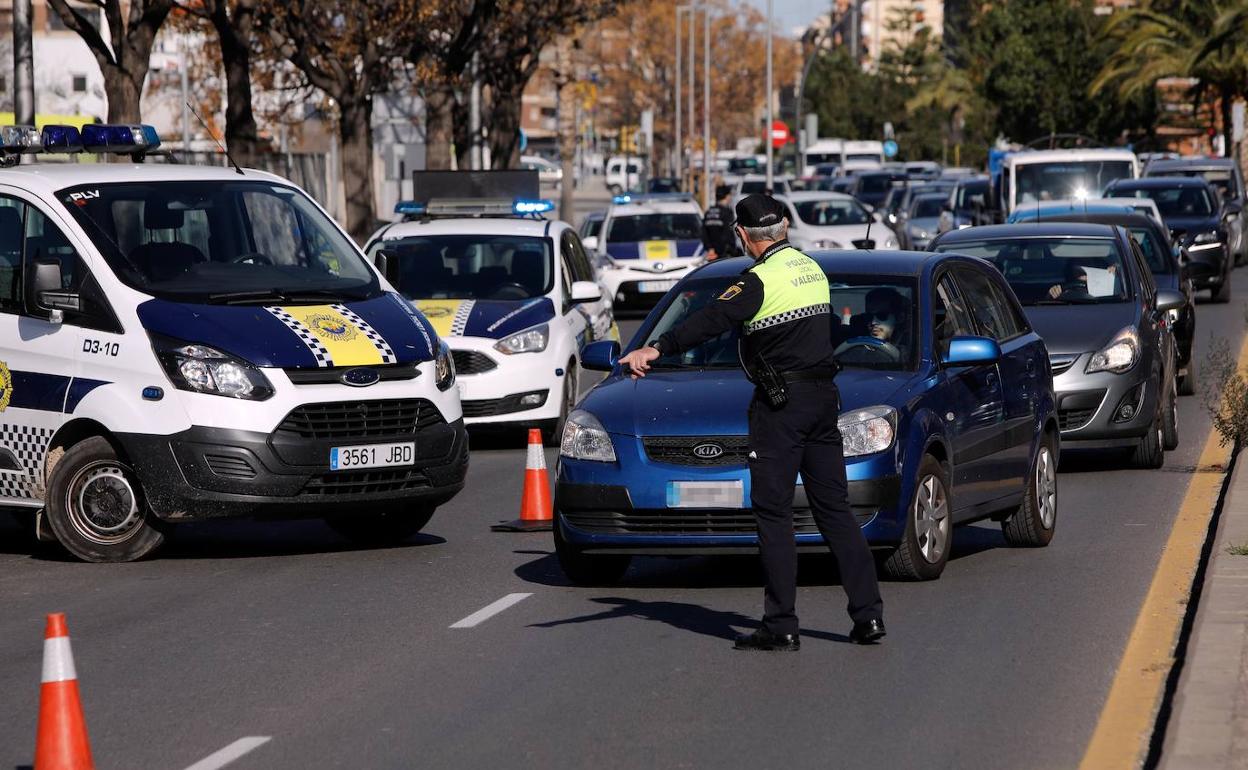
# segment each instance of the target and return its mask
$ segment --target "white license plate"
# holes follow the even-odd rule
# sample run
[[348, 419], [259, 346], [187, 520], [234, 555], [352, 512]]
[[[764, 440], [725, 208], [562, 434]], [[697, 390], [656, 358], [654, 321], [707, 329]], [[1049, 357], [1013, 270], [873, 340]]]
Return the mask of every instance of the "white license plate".
[[643, 293], [659, 293], [666, 292], [678, 282], [675, 278], [666, 280], [644, 281], [639, 282], [639, 291]]
[[667, 506], [674, 508], [744, 508], [743, 480], [733, 481], [670, 481], [667, 486]]
[[403, 443], [381, 444], [341, 447], [335, 447], [330, 449], [330, 470], [336, 471], [352, 469], [410, 465], [414, 463], [415, 455], [415, 444], [411, 442]]

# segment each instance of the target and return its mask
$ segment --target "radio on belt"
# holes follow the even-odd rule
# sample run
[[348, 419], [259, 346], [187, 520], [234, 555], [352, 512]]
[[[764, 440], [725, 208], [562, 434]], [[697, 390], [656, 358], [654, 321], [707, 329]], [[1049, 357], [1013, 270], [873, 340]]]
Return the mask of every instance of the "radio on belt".
[[[55, 540], [84, 561], [129, 561], [154, 553], [173, 524], [192, 519], [228, 516], [322, 517], [344, 537], [373, 541], [409, 538], [463, 487], [467, 444], [454, 361], [431, 321], [398, 292], [308, 194], [281, 177], [259, 171], [149, 162], [168, 154], [150, 125], [0, 126], [0, 388], [0, 505], [24, 511], [42, 540]], [[71, 156], [89, 153], [128, 154], [134, 163], [74, 163]]]

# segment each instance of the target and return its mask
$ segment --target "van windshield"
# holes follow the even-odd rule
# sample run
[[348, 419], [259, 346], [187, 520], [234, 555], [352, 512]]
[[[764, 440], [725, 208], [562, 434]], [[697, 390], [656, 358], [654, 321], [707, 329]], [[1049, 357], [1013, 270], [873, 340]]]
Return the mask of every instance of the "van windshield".
[[407, 237], [395, 240], [378, 240], [369, 250], [370, 256], [384, 248], [396, 261], [393, 283], [403, 295], [411, 299], [476, 299], [521, 300], [542, 296], [552, 290], [554, 279], [554, 261], [549, 240], [543, 237], [485, 234], [472, 235], [447, 234]]
[[1017, 189], [1017, 204], [1048, 200], [1094, 198], [1100, 196], [1110, 182], [1120, 179], [1129, 179], [1134, 176], [1132, 164], [1129, 160], [1105, 160], [1101, 161], [1075, 161], [1020, 163], [1016, 165], [1014, 171]]
[[643, 214], [611, 217], [607, 230], [606, 242], [611, 243], [623, 243], [656, 240], [695, 240], [701, 238], [701, 218], [695, 213], [677, 213], [673, 214]]
[[155, 296], [187, 302], [225, 303], [325, 301], [332, 298], [363, 299], [381, 294], [380, 284], [355, 247], [305, 195], [290, 187], [265, 181], [220, 181], [216, 180], [88, 185], [62, 190], [57, 195], [125, 285]]

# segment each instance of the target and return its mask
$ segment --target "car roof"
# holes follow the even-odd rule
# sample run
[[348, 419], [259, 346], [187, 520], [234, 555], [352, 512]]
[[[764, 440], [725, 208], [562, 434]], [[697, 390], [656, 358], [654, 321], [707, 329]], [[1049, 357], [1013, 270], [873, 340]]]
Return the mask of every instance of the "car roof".
[[1234, 168], [1236, 162], [1230, 158], [1184, 158], [1180, 159], [1162, 159], [1154, 160], [1149, 163], [1146, 171], [1207, 170], [1229, 170]]
[[1103, 160], [1119, 160], [1138, 159], [1134, 152], [1125, 148], [1085, 148], [1081, 149], [1025, 150], [1011, 153], [1004, 159], [1004, 163], [1014, 165], [1060, 161]]
[[556, 220], [544, 220], [500, 217], [496, 218], [435, 218], [398, 222], [381, 229], [371, 239], [391, 240], [415, 236], [463, 234], [504, 235], [514, 235], [534, 237], [543, 237], [568, 225]]
[[701, 210], [696, 202], [691, 200], [643, 200], [634, 202], [617, 204], [612, 204], [603, 217], [617, 217], [650, 214], [675, 213], [690, 213], [701, 215]]
[[1056, 212], [1051, 215], [1052, 219], [1048, 219], [1044, 221], [1071, 222], [1083, 222], [1095, 224], [1117, 225], [1129, 228], [1144, 226], [1151, 227], [1164, 231], [1163, 227], [1154, 217], [1139, 210], [1129, 209], [1121, 209], [1117, 211], [1098, 211], [1090, 210], [1086, 212], [1075, 210]]
[[[837, 250], [833, 251], [815, 251], [808, 253], [825, 271], [834, 275], [838, 273], [859, 275], [866, 274], [913, 276], [921, 274], [929, 263], [942, 260], [946, 255], [927, 252], [884, 250]], [[742, 274], [754, 261], [748, 257], [736, 257], [729, 259], [719, 259], [708, 263], [691, 275], [701, 278], [731, 277]]]
[[1209, 185], [1203, 178], [1197, 177], [1146, 177], [1134, 179], [1123, 179], [1112, 182], [1110, 186], [1113, 190], [1124, 189], [1164, 189], [1189, 187], [1194, 188], [1205, 188]]
[[1038, 237], [1083, 237], [1112, 238], [1116, 236], [1114, 226], [1104, 224], [1075, 222], [1033, 221], [1025, 223], [978, 226], [949, 231], [940, 235], [937, 240], [941, 244], [983, 240], [1001, 240], [1013, 238]]
[[[52, 193], [65, 188], [94, 184], [102, 184], [189, 181], [240, 181], [240, 175], [231, 167], [161, 163], [40, 163], [36, 162], [0, 169], [0, 182], [37, 192]], [[260, 170], [244, 169], [243, 180], [271, 182], [294, 186], [289, 180]]]
[[774, 197], [792, 202], [798, 202], [814, 200], [856, 200], [853, 196], [849, 194], [825, 190], [808, 190], [804, 191], [795, 191], [788, 193], [775, 195]]
[[1027, 217], [1029, 222], [1039, 218], [1068, 213], [1123, 213], [1135, 211], [1135, 207], [1124, 202], [1092, 202], [1067, 199], [1068, 200], [1042, 202], [1038, 204], [1030, 202], [1024, 205], [1020, 205], [1011, 216], [1016, 217]]

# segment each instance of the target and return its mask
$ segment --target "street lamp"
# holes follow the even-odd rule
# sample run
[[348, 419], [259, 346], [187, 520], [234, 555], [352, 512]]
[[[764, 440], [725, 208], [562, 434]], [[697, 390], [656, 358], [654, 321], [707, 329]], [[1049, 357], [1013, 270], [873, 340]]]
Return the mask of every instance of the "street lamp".
[[766, 189], [774, 190], [773, 165], [773, 153], [772, 128], [774, 120], [773, 109], [773, 64], [772, 60], [773, 16], [773, 0], [768, 0], [767, 5], [766, 62], [766, 126], [765, 130], [766, 168]]

